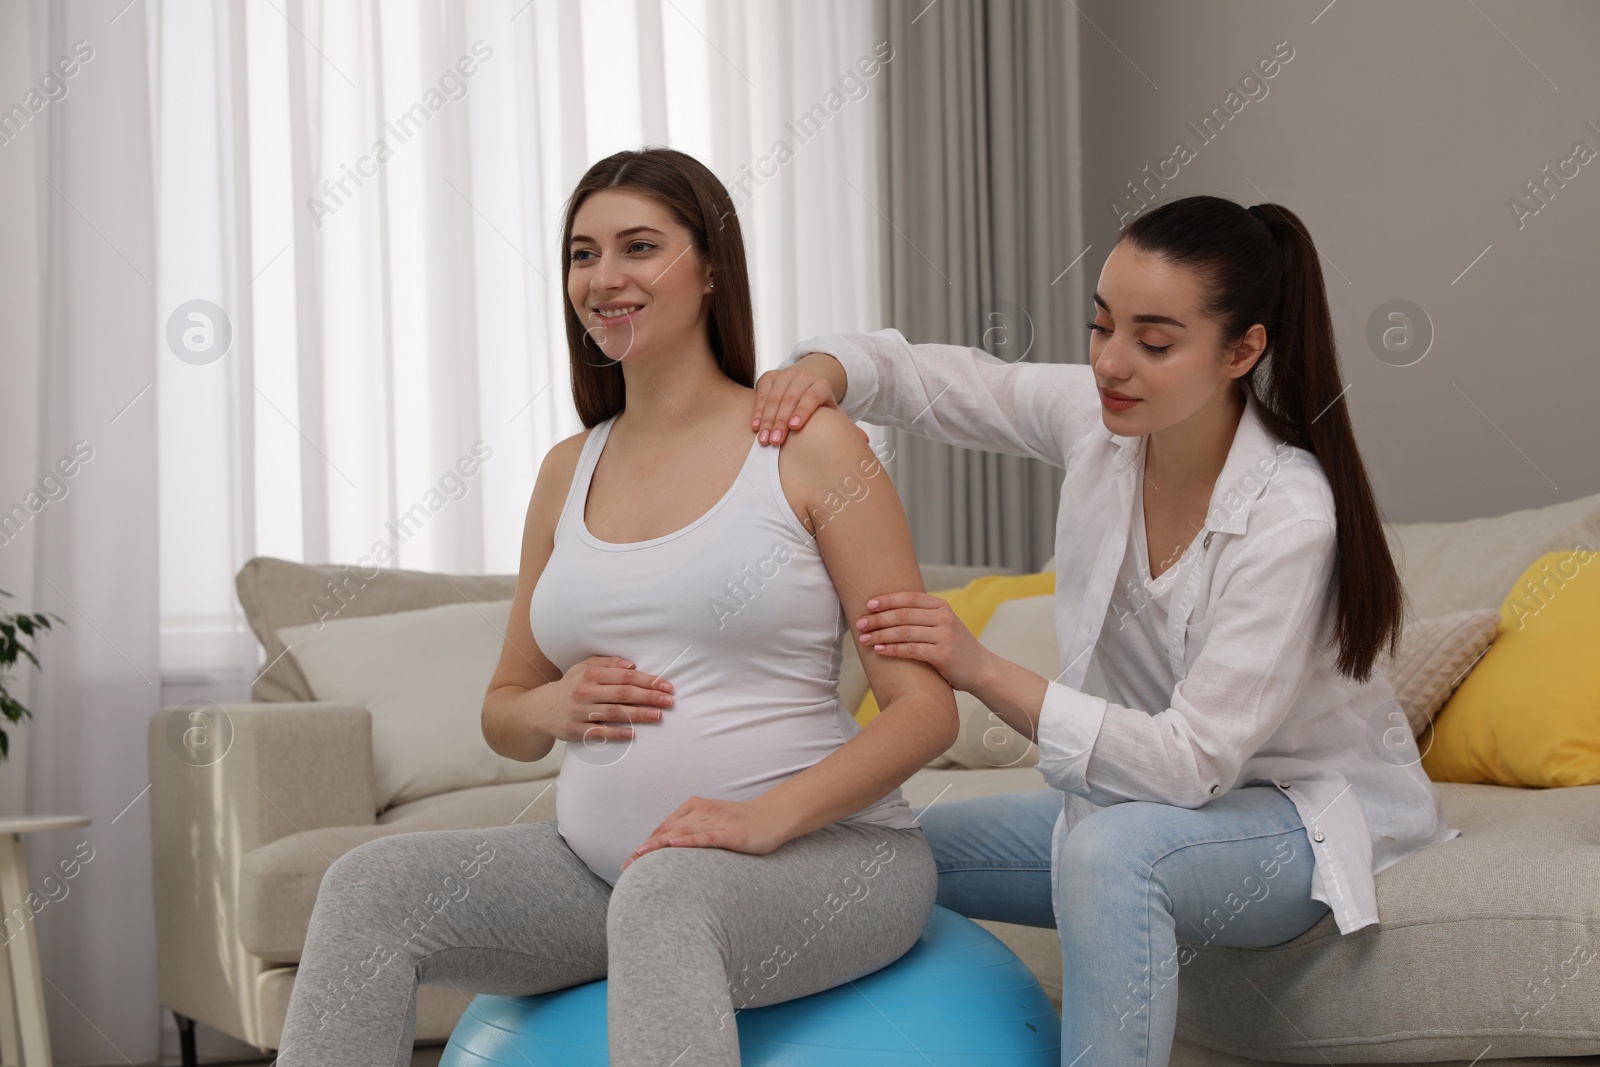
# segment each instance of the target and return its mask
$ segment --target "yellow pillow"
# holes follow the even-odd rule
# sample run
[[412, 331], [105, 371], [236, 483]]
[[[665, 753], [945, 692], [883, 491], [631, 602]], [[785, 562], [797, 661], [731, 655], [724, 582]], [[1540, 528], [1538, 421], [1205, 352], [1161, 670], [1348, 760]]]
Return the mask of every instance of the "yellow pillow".
[[[980, 577], [957, 589], [931, 591], [932, 595], [947, 601], [956, 615], [974, 636], [979, 636], [1001, 602], [1008, 600], [1054, 593], [1056, 574], [1053, 570], [1038, 573], [1019, 575], [992, 575]], [[853, 715], [863, 727], [879, 714], [880, 709], [874, 693], [869, 689]], [[867, 656], [878, 655], [870, 646], [863, 645], [859, 649], [864, 662]], [[859, 643], [859, 631], [851, 619], [849, 639]]]
[[1580, 548], [1544, 554], [1522, 574], [1503, 603], [1495, 640], [1437, 716], [1430, 733], [1419, 739], [1425, 770], [1433, 780], [1542, 787], [1600, 784], [1600, 654], [1600, 553]]

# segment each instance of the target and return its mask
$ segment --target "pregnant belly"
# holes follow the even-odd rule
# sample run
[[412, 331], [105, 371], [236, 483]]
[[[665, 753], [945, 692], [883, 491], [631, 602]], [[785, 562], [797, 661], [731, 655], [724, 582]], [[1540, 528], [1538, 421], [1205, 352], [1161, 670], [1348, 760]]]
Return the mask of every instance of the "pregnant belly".
[[614, 886], [626, 858], [689, 796], [749, 801], [826, 757], [843, 743], [834, 709], [825, 707], [760, 721], [718, 722], [715, 717], [675, 717], [671, 710], [661, 722], [636, 725], [632, 740], [592, 743], [568, 742], [556, 782], [556, 822], [565, 842], [600, 877]]

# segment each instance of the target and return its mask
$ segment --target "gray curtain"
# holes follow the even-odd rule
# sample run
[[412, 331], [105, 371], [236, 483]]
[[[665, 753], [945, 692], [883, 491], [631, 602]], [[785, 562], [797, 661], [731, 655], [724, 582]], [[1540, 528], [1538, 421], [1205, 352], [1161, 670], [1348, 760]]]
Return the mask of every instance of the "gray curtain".
[[[1075, 11], [1055, 0], [880, 0], [877, 38], [893, 46], [879, 96], [879, 205], [886, 321], [912, 341], [973, 345], [1004, 361], [1087, 362], [1087, 335], [1083, 273], [1092, 262], [1083, 252], [1079, 189]], [[1038, 570], [1052, 554], [1061, 473], [1033, 459], [964, 450], [890, 428], [893, 477], [905, 504], [920, 561]]]

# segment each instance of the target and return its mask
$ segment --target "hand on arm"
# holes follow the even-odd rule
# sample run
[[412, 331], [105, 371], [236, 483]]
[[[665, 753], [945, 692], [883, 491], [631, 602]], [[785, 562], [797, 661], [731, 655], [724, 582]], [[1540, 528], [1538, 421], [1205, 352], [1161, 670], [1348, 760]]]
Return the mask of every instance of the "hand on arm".
[[970, 692], [1014, 730], [1031, 741], [1036, 738], [1039, 711], [1049, 683], [1046, 679], [986, 648], [970, 631], [944, 599], [925, 593], [908, 591], [878, 595], [866, 603], [871, 612], [855, 622], [853, 638], [861, 644], [864, 657], [869, 654], [920, 659], [933, 665], [954, 689]]

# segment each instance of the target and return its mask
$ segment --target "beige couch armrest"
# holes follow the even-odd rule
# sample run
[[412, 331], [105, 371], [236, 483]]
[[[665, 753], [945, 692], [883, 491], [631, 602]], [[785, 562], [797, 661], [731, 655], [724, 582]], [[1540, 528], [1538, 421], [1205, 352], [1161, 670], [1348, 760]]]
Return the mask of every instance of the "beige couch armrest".
[[370, 711], [363, 706], [327, 702], [293, 703], [256, 703], [161, 708], [150, 723], [149, 742], [153, 817], [168, 816], [175, 824], [190, 823], [183, 836], [191, 840], [215, 840], [201, 828], [207, 822], [226, 834], [234, 860], [254, 848], [290, 834], [327, 826], [368, 825], [376, 822]]
[[252, 850], [283, 837], [323, 827], [376, 824], [370, 712], [363, 706], [334, 703], [256, 703], [161, 708], [149, 722], [147, 749], [151, 786], [152, 860], [158, 941], [158, 980], [160, 1004], [249, 1041], [262, 1034], [253, 996], [240, 997], [238, 990], [255, 988], [258, 974], [269, 966], [243, 949], [238, 937], [237, 904], [242, 859]]

